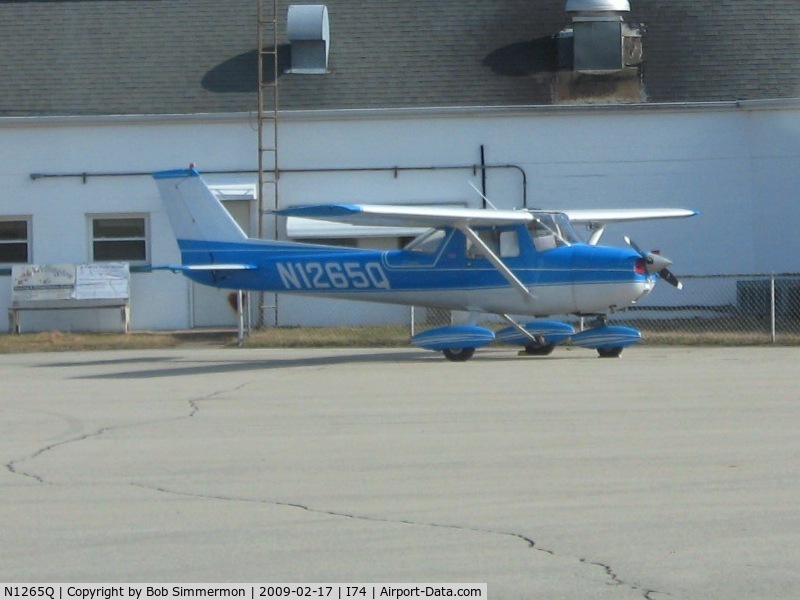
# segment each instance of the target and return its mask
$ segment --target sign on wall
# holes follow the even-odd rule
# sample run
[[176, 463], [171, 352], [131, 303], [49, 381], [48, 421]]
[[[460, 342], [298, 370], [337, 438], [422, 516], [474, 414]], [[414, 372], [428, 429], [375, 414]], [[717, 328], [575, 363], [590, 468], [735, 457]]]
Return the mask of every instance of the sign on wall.
[[82, 264], [76, 265], [75, 299], [125, 299], [130, 297], [129, 282], [129, 263], [106, 263], [96, 264]]
[[96, 263], [92, 264], [14, 265], [12, 269], [12, 302], [102, 299], [127, 299], [130, 294], [130, 276], [128, 263]]

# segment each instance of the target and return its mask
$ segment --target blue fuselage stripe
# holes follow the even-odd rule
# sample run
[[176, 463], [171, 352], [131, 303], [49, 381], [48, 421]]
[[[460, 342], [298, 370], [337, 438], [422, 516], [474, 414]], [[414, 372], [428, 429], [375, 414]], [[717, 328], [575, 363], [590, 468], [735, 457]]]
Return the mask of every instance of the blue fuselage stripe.
[[[258, 268], [251, 271], [213, 272], [192, 272], [186, 274], [198, 282], [233, 289], [249, 289], [282, 292], [321, 292], [327, 294], [350, 292], [481, 290], [509, 287], [507, 280], [485, 258], [468, 260], [464, 257], [449, 264], [443, 261], [428, 265], [417, 264], [417, 257], [406, 251], [381, 251], [256, 240], [231, 243], [178, 240], [184, 264], [253, 264]], [[562, 286], [576, 284], [632, 283], [645, 281], [647, 276], [633, 272], [633, 263], [637, 255], [627, 249], [575, 245], [552, 250], [535, 261], [507, 260], [508, 266], [526, 286]]]

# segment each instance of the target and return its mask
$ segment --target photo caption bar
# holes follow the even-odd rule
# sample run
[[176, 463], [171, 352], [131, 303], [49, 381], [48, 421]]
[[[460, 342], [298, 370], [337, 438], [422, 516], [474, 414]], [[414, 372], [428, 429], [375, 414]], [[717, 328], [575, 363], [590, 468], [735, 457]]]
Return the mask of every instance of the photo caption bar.
[[487, 583], [274, 583], [224, 584], [60, 584], [2, 584], [2, 600], [13, 598], [60, 600], [112, 600], [117, 599], [134, 600], [211, 598], [256, 600], [277, 599], [323, 598], [333, 600], [356, 599], [455, 598], [488, 599]]

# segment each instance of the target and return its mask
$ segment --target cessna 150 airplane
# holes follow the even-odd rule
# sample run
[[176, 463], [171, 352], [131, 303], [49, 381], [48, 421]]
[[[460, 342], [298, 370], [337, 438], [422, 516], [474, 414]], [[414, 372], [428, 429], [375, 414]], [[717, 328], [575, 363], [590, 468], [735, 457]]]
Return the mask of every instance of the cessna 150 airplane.
[[[223, 288], [301, 294], [466, 311], [475, 317], [472, 324], [438, 327], [412, 336], [412, 345], [442, 352], [448, 360], [467, 361], [477, 348], [495, 341], [522, 346], [526, 355], [547, 355], [560, 341], [597, 350], [601, 357], [618, 357], [623, 348], [640, 340], [642, 334], [632, 327], [607, 325], [606, 315], [630, 306], [650, 292], [659, 277], [680, 288], [680, 284], [668, 268], [672, 262], [656, 253], [642, 251], [626, 238], [630, 248], [597, 246], [607, 224], [623, 221], [688, 217], [698, 213], [687, 209], [533, 210], [499, 210], [450, 207], [335, 204], [293, 207], [276, 211], [277, 215], [368, 225], [423, 227], [428, 229], [401, 250], [383, 251], [248, 238], [207, 186], [195, 168], [154, 173], [181, 252], [182, 264], [166, 267], [202, 284]], [[578, 332], [571, 325], [543, 317], [566, 314], [592, 317], [592, 327]], [[474, 324], [481, 312], [500, 315], [510, 324], [499, 332]], [[572, 228], [575, 223], [588, 225], [591, 235], [584, 244]], [[529, 315], [535, 319], [521, 324], [509, 315]]]

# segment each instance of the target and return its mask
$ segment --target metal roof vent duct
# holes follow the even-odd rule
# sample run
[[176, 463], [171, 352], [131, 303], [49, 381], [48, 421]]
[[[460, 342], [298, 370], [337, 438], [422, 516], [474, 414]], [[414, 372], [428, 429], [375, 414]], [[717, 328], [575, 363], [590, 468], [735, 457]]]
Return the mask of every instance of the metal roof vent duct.
[[291, 64], [290, 73], [307, 74], [324, 74], [328, 72], [328, 63], [330, 36], [327, 6], [323, 5], [292, 5], [288, 7], [287, 26], [287, 36], [291, 45]]
[[628, 0], [568, 0], [566, 7], [567, 12], [573, 13], [573, 68], [575, 72], [598, 73], [621, 71], [625, 66], [623, 42], [624, 32], [623, 13], [631, 11]]
[[592, 12], [603, 12], [607, 11], [626, 12], [630, 12], [630, 5], [628, 0], [568, 0], [566, 7], [566, 12], [581, 12], [585, 11]]

